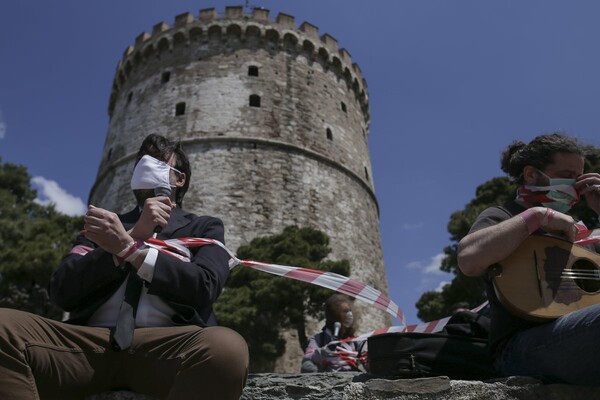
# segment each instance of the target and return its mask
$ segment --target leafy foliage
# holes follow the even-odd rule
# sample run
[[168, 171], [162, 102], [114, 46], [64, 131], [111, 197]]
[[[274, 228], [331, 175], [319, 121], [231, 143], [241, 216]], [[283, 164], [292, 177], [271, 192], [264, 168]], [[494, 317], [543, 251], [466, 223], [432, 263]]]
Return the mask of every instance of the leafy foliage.
[[[215, 312], [220, 324], [234, 329], [246, 339], [249, 347], [252, 372], [265, 372], [273, 370], [275, 360], [285, 352], [285, 341], [280, 335], [281, 329], [296, 329], [302, 350], [309, 344], [305, 332], [306, 317], [310, 316], [319, 319], [324, 319], [324, 301], [332, 294], [331, 290], [310, 284], [276, 276], [240, 266], [232, 271], [224, 291], [215, 305]], [[288, 225], [281, 234], [253, 239], [251, 243], [238, 249], [238, 258], [277, 264], [302, 267], [348, 275], [350, 269], [348, 261], [329, 261], [325, 259], [330, 252], [328, 235], [318, 230], [308, 227], [300, 228]]]
[[[440, 267], [441, 271], [452, 272], [455, 276], [451, 283], [446, 285], [441, 292], [429, 291], [423, 294], [416, 304], [419, 318], [424, 321], [435, 320], [449, 315], [450, 310], [455, 303], [462, 302], [468, 302], [471, 307], [477, 306], [485, 300], [483, 279], [467, 277], [459, 271], [457, 260], [457, 247], [460, 240], [467, 235], [477, 216], [485, 209], [492, 206], [506, 203], [516, 196], [517, 186], [511, 182], [508, 177], [496, 177], [477, 187], [475, 197], [462, 210], [454, 212], [450, 217], [448, 228], [452, 243], [444, 249], [445, 256]], [[573, 209], [570, 214], [583, 221], [589, 228], [597, 228], [599, 224], [595, 213], [586, 206], [584, 197]], [[600, 149], [590, 145], [587, 149], [585, 172], [600, 172]]]
[[71, 217], [58, 212], [51, 206], [42, 206], [34, 202], [37, 194], [30, 184], [30, 176], [25, 167], [7, 163], [2, 163], [0, 158], [0, 273], [3, 279], [0, 283], [0, 307], [14, 308], [53, 318], [59, 318], [62, 312], [49, 302], [46, 287], [53, 269], [57, 266], [62, 256], [67, 253], [76, 232], [81, 229], [83, 222], [82, 217]]

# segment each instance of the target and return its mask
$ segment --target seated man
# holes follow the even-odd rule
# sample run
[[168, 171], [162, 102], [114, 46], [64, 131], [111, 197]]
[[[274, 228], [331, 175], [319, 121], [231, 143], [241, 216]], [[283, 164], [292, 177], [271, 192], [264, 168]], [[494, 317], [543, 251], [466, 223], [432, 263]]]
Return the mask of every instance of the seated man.
[[148, 135], [139, 149], [131, 185], [138, 203], [128, 214], [120, 215], [89, 205], [84, 227], [70, 254], [66, 255], [53, 275], [49, 287], [51, 300], [71, 315], [66, 324], [12, 309], [0, 309], [0, 399], [82, 399], [88, 395], [108, 390], [130, 390], [162, 399], [239, 399], [247, 378], [248, 350], [242, 337], [230, 329], [217, 326], [211, 306], [221, 292], [228, 276], [228, 253], [217, 245], [208, 245], [193, 249], [188, 262], [143, 245], [144, 241], [158, 233], [158, 238], [201, 237], [224, 241], [224, 226], [218, 218], [187, 213], [180, 207], [190, 181], [190, 164], [180, 145], [158, 135]]
[[[573, 243], [578, 231], [575, 220], [567, 214], [569, 208], [583, 196], [589, 208], [600, 215], [600, 173], [584, 173], [584, 151], [575, 139], [563, 134], [539, 135], [528, 144], [516, 141], [503, 152], [501, 168], [520, 185], [514, 200], [500, 207], [492, 207], [485, 210], [477, 217], [468, 235], [461, 240], [458, 247], [458, 264], [464, 275], [485, 277], [491, 311], [490, 345], [497, 369], [505, 375], [520, 375], [536, 377], [544, 380], [586, 385], [600, 385], [600, 348], [595, 342], [600, 334], [600, 304], [573, 311], [549, 322], [534, 321], [514, 315], [498, 299], [491, 278], [486, 274], [489, 267], [507, 258], [531, 235], [557, 235]], [[596, 253], [600, 249], [596, 243]]]

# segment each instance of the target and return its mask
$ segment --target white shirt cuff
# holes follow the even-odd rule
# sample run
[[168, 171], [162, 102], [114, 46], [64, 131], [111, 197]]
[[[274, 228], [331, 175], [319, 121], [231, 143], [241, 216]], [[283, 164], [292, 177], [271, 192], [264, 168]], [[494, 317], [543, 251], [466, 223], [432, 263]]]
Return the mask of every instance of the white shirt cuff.
[[141, 266], [137, 272], [138, 276], [142, 278], [145, 282], [151, 282], [154, 274], [156, 261], [158, 256], [158, 250], [153, 248], [149, 248], [146, 256]]

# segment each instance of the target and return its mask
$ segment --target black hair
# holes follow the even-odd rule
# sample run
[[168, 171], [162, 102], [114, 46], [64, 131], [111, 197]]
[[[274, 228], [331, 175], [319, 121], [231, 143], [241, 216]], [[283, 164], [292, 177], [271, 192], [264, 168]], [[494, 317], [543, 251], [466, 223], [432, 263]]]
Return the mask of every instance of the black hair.
[[185, 182], [183, 187], [177, 189], [176, 194], [176, 204], [181, 207], [183, 198], [189, 187], [191, 175], [191, 168], [189, 160], [182, 147], [179, 141], [175, 142], [156, 134], [150, 134], [143, 141], [138, 151], [136, 159], [136, 163], [145, 155], [149, 155], [159, 160], [166, 162], [170, 159], [173, 154], [175, 155], [175, 163], [174, 168], [185, 174]]
[[503, 151], [501, 159], [501, 169], [511, 177], [517, 184], [523, 184], [523, 171], [524, 167], [530, 165], [542, 171], [549, 165], [554, 162], [554, 158], [557, 153], [576, 154], [585, 156], [584, 147], [574, 138], [562, 133], [555, 133], [551, 134], [540, 135], [533, 139], [529, 144], [519, 141], [514, 141]]

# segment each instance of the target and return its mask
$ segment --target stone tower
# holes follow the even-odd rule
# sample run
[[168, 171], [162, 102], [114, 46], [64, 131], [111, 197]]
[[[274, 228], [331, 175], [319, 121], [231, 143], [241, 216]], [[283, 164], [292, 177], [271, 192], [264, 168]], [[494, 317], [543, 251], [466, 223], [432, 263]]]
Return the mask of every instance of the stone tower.
[[[154, 133], [181, 140], [193, 166], [190, 187], [183, 206], [190, 211], [220, 217], [225, 224], [227, 246], [234, 250], [258, 236], [277, 234], [287, 225], [314, 226], [330, 235], [331, 260], [349, 259], [353, 277], [386, 292], [387, 286], [380, 236], [378, 203], [375, 197], [368, 144], [370, 116], [366, 83], [358, 66], [331, 35], [319, 35], [317, 27], [304, 21], [297, 29], [293, 17], [280, 13], [272, 22], [268, 10], [255, 9], [248, 16], [242, 7], [227, 7], [222, 17], [213, 9], [201, 10], [197, 17], [187, 13], [177, 16], [172, 26], [162, 22], [154, 26], [151, 34], [143, 33], [126, 50], [116, 69], [108, 110], [110, 122], [98, 174], [90, 195], [90, 203], [119, 212], [133, 204], [129, 183], [136, 151], [145, 135]], [[386, 314], [357, 300], [355, 305], [359, 330], [363, 332], [390, 325], [391, 320]], [[289, 352], [300, 353], [298, 342], [288, 335]], [[298, 358], [295, 365], [278, 366], [278, 370], [300, 370]], [[321, 328], [314, 322], [308, 335]]]

